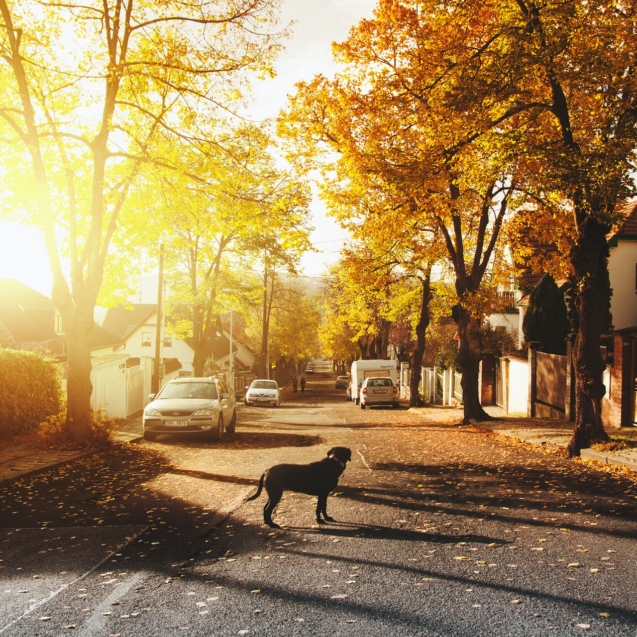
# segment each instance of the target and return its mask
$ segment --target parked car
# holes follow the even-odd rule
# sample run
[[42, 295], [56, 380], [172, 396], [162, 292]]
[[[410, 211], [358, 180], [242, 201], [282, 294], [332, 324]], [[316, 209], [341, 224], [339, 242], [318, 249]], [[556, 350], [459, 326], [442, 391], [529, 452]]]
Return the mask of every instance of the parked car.
[[280, 391], [277, 382], [273, 380], [261, 379], [255, 379], [251, 384], [246, 393], [244, 401], [246, 406], [257, 404], [270, 404], [277, 407], [280, 407]]
[[236, 425], [236, 406], [234, 394], [223, 380], [215, 378], [186, 377], [174, 379], [165, 384], [157, 395], [152, 394], [148, 397], [151, 401], [145, 408], [143, 414], [144, 439], [155, 440], [158, 435], [168, 433], [191, 434], [203, 435], [214, 441], [220, 440], [224, 432], [234, 433]]
[[398, 388], [390, 377], [369, 377], [364, 380], [360, 392], [360, 396], [359, 401], [362, 410], [368, 405], [390, 405], [394, 408], [399, 408], [399, 397]]
[[305, 373], [308, 374], [313, 374], [313, 366], [309, 365], [311, 366], [307, 366]]
[[349, 383], [349, 377], [347, 376], [339, 376], [336, 378], [335, 385], [335, 389], [345, 389], [348, 387]]

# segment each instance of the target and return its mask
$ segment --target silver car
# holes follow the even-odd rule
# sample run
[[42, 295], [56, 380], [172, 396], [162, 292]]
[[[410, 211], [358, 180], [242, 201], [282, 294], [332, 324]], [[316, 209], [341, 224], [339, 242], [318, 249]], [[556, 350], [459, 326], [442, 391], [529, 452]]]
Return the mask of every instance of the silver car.
[[387, 377], [369, 377], [364, 380], [360, 392], [360, 406], [362, 410], [368, 405], [390, 405], [394, 408], [399, 408], [399, 398], [398, 389], [394, 384], [391, 378]]
[[257, 379], [252, 382], [245, 395], [245, 406], [257, 404], [269, 404], [278, 407], [280, 406], [280, 392], [277, 382], [273, 380], [261, 379]]
[[144, 439], [155, 440], [158, 435], [166, 433], [193, 434], [203, 435], [214, 441], [220, 440], [224, 432], [234, 433], [236, 425], [236, 408], [234, 394], [222, 379], [190, 377], [172, 380], [165, 384], [157, 395], [152, 394], [148, 397], [151, 401], [145, 408], [143, 414]]

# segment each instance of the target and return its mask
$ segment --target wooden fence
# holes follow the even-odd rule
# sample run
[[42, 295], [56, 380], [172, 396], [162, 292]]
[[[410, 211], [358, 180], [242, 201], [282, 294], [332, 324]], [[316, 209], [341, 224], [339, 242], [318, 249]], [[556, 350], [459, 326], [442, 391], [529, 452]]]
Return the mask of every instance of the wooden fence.
[[567, 357], [538, 351], [537, 356], [536, 379], [536, 397], [537, 401], [561, 410], [565, 408], [567, 366]]

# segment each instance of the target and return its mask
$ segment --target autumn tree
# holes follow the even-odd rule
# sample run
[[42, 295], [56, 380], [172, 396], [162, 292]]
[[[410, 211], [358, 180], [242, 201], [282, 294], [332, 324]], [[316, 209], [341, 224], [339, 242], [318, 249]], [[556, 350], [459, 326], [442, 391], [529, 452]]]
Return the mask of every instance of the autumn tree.
[[0, 113], [7, 174], [35, 199], [35, 205], [23, 204], [42, 230], [54, 280], [52, 298], [62, 316], [68, 340], [68, 402], [67, 427], [77, 441], [87, 440], [90, 414], [90, 339], [94, 324], [93, 311], [103, 278], [105, 260], [130, 188], [145, 161], [162, 161], [154, 153], [153, 141], [159, 130], [174, 140], [185, 139], [195, 144], [209, 131], [231, 100], [236, 98], [251, 73], [269, 74], [278, 39], [270, 34], [277, 21], [277, 0], [240, 0], [231, 2], [111, 0], [62, 3], [32, 0], [0, 0], [2, 31], [0, 45], [2, 49]]
[[[444, 251], [453, 273], [458, 301], [456, 315], [460, 337], [459, 362], [463, 373], [464, 421], [488, 419], [478, 396], [478, 373], [481, 356], [480, 322], [489, 309], [497, 286], [507, 280], [510, 264], [502, 257], [501, 232], [515, 192], [515, 159], [511, 153], [512, 143], [504, 144], [495, 132], [485, 131], [474, 139], [457, 141], [466, 123], [464, 114], [454, 118], [442, 107], [435, 109], [415, 96], [416, 84], [424, 88], [432, 79], [430, 69], [414, 68], [417, 52], [411, 37], [396, 41], [400, 23], [378, 12], [376, 22], [364, 21], [353, 30], [347, 43], [336, 47], [338, 58], [347, 68], [332, 81], [319, 76], [308, 84], [301, 83], [288, 111], [281, 116], [280, 132], [290, 140], [291, 155], [309, 170], [322, 165], [327, 183], [323, 193], [337, 218], [350, 229], [348, 208], [342, 205], [343, 198], [367, 198], [371, 192], [391, 200], [390, 209], [400, 211], [391, 230], [399, 237], [404, 236], [423, 253], [429, 243]], [[361, 211], [368, 224], [375, 206]], [[388, 50], [400, 49], [402, 54], [392, 56]]]
[[[637, 127], [635, 63], [637, 30], [635, 3], [606, 0], [537, 3], [533, 0], [451, 1], [442, 3], [425, 1], [382, 1], [377, 17], [385, 16], [381, 37], [386, 38], [391, 29], [393, 42], [416, 43], [418, 68], [435, 68], [434, 81], [420, 86], [421, 93], [414, 93], [415, 84], [403, 83], [418, 100], [443, 104], [451, 119], [463, 123], [458, 132], [458, 143], [467, 144], [483, 138], [485, 131], [497, 131], [502, 141], [515, 140], [519, 187], [539, 200], [551, 195], [562, 198], [575, 231], [569, 258], [574, 277], [579, 325], [574, 348], [576, 379], [576, 427], [567, 452], [577, 456], [581, 447], [608, 439], [601, 424], [601, 399], [605, 392], [601, 376], [604, 366], [599, 346], [610, 303], [607, 235], [616, 219], [617, 204], [631, 192]], [[554, 226], [566, 225], [570, 220], [552, 219]], [[545, 216], [537, 223], [552, 223]]]

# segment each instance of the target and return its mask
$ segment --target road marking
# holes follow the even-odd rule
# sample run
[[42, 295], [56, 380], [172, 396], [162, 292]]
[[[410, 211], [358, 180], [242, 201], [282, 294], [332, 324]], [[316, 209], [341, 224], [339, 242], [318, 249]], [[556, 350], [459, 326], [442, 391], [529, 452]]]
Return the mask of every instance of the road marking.
[[370, 473], [372, 472], [371, 468], [370, 468], [365, 459], [363, 455], [360, 451], [361, 450], [357, 450], [358, 455], [360, 456], [364, 464]]
[[63, 585], [56, 590], [50, 593], [48, 597], [35, 604], [19, 617], [0, 628], [0, 634], [23, 619], [41, 606], [50, 601], [63, 591], [65, 591], [78, 582], [84, 579], [95, 571], [118, 552], [133, 542], [151, 527], [148, 525], [138, 533], [126, 539], [126, 541], [117, 547], [103, 559], [93, 567], [69, 583]]

